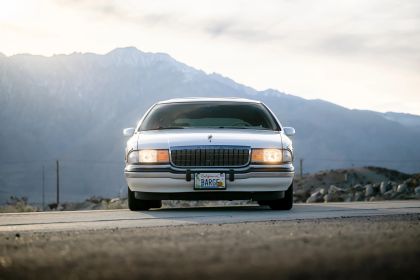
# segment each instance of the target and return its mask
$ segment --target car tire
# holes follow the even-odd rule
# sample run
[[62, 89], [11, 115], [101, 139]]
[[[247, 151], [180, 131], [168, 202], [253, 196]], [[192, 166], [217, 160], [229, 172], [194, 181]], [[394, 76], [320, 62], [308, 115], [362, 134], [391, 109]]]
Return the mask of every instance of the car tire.
[[288, 189], [285, 192], [284, 198], [276, 200], [271, 201], [267, 201], [268, 206], [273, 210], [290, 210], [293, 206], [293, 182]]
[[269, 205], [269, 201], [265, 200], [261, 201], [257, 201], [257, 203], [261, 206], [268, 206]]
[[160, 200], [146, 200], [136, 199], [135, 196], [135, 192], [130, 190], [130, 188], [128, 188], [128, 206], [131, 211], [146, 211], [150, 209], [151, 208], [159, 208], [163, 205], [162, 204]]

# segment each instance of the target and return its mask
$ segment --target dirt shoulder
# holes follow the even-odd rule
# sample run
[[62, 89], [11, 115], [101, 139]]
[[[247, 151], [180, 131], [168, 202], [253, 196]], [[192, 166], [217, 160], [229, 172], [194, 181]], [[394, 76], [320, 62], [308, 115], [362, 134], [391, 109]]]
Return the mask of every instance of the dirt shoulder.
[[337, 279], [420, 279], [420, 215], [408, 215], [311, 220], [184, 226], [69, 232], [31, 233], [18, 233], [0, 234], [0, 279], [96, 279], [100, 278], [171, 279], [253, 279], [257, 278], [278, 279], [332, 278]]

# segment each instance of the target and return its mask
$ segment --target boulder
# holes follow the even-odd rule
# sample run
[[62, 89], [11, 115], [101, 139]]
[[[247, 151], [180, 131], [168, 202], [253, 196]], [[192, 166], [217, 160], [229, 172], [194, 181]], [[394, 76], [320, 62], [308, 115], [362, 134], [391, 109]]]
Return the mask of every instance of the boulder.
[[344, 195], [344, 202], [349, 202], [353, 201], [354, 198], [353, 193], [350, 192]]
[[329, 193], [325, 195], [324, 194], [323, 200], [324, 198], [324, 202], [343, 202], [345, 198], [344, 197], [344, 196], [337, 193]]
[[364, 188], [361, 184], [357, 184], [355, 185], [351, 188], [355, 191], [364, 191]]
[[328, 194], [341, 194], [345, 193], [345, 190], [341, 188], [337, 187], [334, 185], [330, 185], [328, 192]]
[[310, 195], [310, 192], [306, 190], [302, 189], [297, 189], [293, 194], [295, 202], [305, 202]]
[[112, 198], [110, 201], [110, 203], [115, 203], [120, 201], [120, 198], [118, 197], [116, 198]]
[[317, 191], [313, 193], [312, 193], [310, 197], [306, 200], [306, 203], [311, 203], [322, 202], [323, 200], [323, 193], [322, 195], [321, 191]]
[[404, 184], [399, 184], [397, 188], [397, 193], [404, 193], [408, 191], [408, 189], [407, 184], [403, 183]]
[[364, 199], [364, 193], [360, 191], [359, 191], [355, 193], [354, 197], [354, 201], [363, 201]]
[[370, 184], [369, 184], [365, 186], [365, 196], [368, 197], [373, 196], [374, 194], [374, 189], [372, 185]]
[[388, 200], [391, 199], [395, 198], [398, 193], [397, 193], [392, 189], [389, 190], [383, 194], [383, 197]]
[[396, 192], [398, 185], [396, 182], [388, 182], [389, 187], [388, 190], [391, 189], [395, 192]]
[[381, 182], [380, 187], [380, 193], [383, 194], [384, 194], [391, 189], [391, 185], [389, 183], [385, 182]]

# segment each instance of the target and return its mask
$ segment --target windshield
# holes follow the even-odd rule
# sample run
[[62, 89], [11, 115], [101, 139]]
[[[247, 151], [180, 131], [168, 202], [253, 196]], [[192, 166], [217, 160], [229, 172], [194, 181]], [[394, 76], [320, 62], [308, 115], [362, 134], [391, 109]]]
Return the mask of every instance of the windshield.
[[271, 114], [264, 105], [256, 103], [222, 102], [187, 102], [181, 103], [158, 104], [153, 107], [143, 121], [139, 130], [181, 129], [184, 128], [223, 128], [246, 129], [279, 130], [279, 128]]

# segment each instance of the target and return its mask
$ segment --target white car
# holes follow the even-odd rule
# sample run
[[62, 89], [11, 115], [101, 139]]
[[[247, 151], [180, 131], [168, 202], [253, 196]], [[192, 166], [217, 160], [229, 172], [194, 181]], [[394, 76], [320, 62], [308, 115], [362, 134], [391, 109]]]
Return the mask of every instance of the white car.
[[293, 205], [293, 182], [294, 174], [292, 141], [287, 137], [295, 134], [295, 130], [290, 127], [283, 127], [268, 107], [261, 102], [252, 100], [235, 98], [183, 98], [158, 102], [147, 111], [136, 127], [124, 129], [124, 135], [130, 137], [127, 143], [125, 154], [125, 175], [128, 185], [128, 204], [130, 209], [134, 211], [161, 207], [161, 200], [252, 200], [277, 210], [290, 210]]

